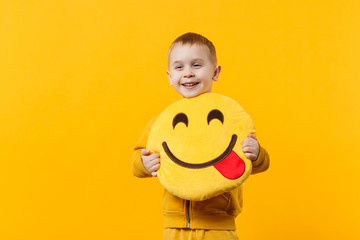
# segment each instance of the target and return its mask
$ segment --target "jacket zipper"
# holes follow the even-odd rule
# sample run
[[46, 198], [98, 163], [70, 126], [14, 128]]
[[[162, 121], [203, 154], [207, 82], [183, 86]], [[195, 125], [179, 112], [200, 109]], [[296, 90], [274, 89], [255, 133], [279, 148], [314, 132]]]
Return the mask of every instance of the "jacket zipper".
[[190, 228], [190, 200], [186, 200], [186, 204], [187, 218], [188, 222], [187, 223], [187, 228]]

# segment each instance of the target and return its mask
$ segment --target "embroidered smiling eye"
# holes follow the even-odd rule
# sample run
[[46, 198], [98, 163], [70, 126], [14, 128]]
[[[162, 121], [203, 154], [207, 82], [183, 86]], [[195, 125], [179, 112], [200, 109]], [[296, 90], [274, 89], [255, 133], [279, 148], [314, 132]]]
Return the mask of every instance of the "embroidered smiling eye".
[[187, 115], [183, 113], [180, 113], [176, 115], [173, 120], [173, 130], [177, 124], [181, 122], [183, 122], [186, 126], [187, 128], [188, 124], [188, 119]]
[[219, 119], [217, 120], [221, 121], [222, 125], [224, 122], [224, 117], [221, 111], [220, 111], [216, 109], [215, 109], [211, 111], [210, 111], [208, 115], [207, 120], [208, 124], [210, 124], [210, 121], [214, 119]]

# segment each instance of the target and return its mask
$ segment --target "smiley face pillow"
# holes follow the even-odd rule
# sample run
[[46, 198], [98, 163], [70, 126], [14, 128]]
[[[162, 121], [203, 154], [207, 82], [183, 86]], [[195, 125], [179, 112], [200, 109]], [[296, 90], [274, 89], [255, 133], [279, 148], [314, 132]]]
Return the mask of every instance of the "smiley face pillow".
[[167, 107], [156, 119], [150, 131], [147, 146], [150, 151], [160, 153], [161, 166], [157, 173], [159, 180], [166, 190], [178, 197], [189, 200], [201, 201], [231, 190], [241, 185], [250, 175], [252, 166], [251, 161], [246, 158], [242, 150], [242, 144], [247, 135], [255, 132], [255, 127], [250, 117], [238, 103], [229, 97], [213, 93], [206, 93], [194, 98], [184, 98]]

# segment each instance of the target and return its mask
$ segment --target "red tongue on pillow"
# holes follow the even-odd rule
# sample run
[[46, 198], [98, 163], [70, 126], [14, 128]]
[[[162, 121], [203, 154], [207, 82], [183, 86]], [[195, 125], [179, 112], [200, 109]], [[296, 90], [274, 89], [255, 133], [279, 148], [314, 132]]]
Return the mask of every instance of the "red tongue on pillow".
[[226, 178], [232, 180], [236, 179], [243, 175], [243, 174], [245, 170], [245, 162], [233, 151], [231, 151], [229, 155], [224, 159], [218, 163], [213, 166]]

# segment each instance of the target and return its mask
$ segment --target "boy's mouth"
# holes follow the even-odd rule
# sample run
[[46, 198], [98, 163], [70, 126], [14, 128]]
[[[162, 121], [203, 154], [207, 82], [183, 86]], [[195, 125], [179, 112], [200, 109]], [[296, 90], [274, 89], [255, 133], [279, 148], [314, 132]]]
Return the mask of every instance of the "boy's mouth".
[[186, 88], [192, 88], [199, 84], [199, 82], [188, 82], [180, 84]]

